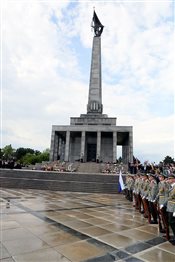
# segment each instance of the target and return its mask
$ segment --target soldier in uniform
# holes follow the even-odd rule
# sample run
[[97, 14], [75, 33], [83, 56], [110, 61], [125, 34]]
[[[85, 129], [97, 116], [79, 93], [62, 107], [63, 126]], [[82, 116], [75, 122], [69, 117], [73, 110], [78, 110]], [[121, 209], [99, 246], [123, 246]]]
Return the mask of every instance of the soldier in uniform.
[[171, 245], [175, 245], [175, 174], [170, 174], [168, 178], [168, 182], [170, 185], [169, 195], [167, 203], [168, 220], [170, 228], [171, 227], [173, 234], [173, 238], [169, 241], [173, 244]]
[[158, 213], [159, 223], [159, 229], [160, 233], [166, 233], [166, 239], [169, 240], [169, 233], [168, 218], [168, 214], [166, 210], [167, 208], [167, 203], [169, 192], [169, 184], [167, 181], [167, 177], [165, 173], [160, 173], [159, 176], [159, 181], [160, 181], [158, 185], [158, 194], [156, 200], [157, 198], [158, 204], [157, 209]]
[[126, 199], [129, 200], [129, 188], [128, 190], [129, 186], [129, 174], [127, 174], [126, 177], [125, 185], [125, 189], [124, 190]]
[[141, 214], [143, 210], [143, 204], [141, 196], [142, 179], [142, 178], [140, 173], [139, 172], [136, 176], [136, 177], [133, 189], [134, 191], [135, 201], [135, 205], [136, 209], [138, 209]]
[[148, 193], [149, 189], [149, 183], [150, 183], [149, 181], [148, 174], [144, 174], [146, 173], [142, 174], [142, 179], [141, 194], [143, 204], [144, 212], [144, 217], [147, 218], [148, 218], [148, 221], [150, 224], [151, 220], [151, 215], [149, 211]]
[[129, 201], [133, 202], [131, 201], [133, 201], [133, 196], [134, 182], [135, 182], [134, 179], [134, 175], [129, 175], [129, 189], [128, 187], [129, 193]]
[[138, 183], [139, 179], [138, 181], [140, 174], [139, 173], [135, 175], [134, 183], [133, 188], [133, 192], [134, 202], [133, 206], [135, 206], [135, 209], [138, 209], [138, 200], [137, 195], [138, 187]]
[[132, 202], [133, 200], [133, 195], [134, 181], [134, 175], [128, 174], [126, 177], [126, 188], [125, 186], [126, 191], [125, 189], [126, 199], [127, 199]]
[[138, 174], [134, 176], [134, 180], [133, 191], [133, 207], [135, 207], [135, 209], [138, 209], [138, 205], [137, 194], [136, 195], [138, 185], [138, 181], [139, 173]]
[[155, 175], [153, 174], [149, 174], [149, 181], [150, 181], [149, 185], [148, 194], [149, 210], [151, 215], [153, 219], [148, 222], [151, 224], [158, 224], [157, 218], [158, 218], [157, 208], [156, 203], [156, 197], [158, 193], [158, 186]]

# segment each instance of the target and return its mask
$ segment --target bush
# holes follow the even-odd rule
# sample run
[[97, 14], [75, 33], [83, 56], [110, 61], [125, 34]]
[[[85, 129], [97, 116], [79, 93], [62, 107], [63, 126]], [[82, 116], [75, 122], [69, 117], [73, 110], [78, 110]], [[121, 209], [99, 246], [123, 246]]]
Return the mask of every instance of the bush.
[[43, 151], [43, 153], [38, 153], [37, 151], [37, 154], [34, 154], [28, 153], [24, 156], [22, 157], [21, 162], [25, 165], [30, 165], [28, 164], [35, 165], [37, 163], [41, 163], [43, 161], [49, 161], [49, 151], [45, 151], [47, 150]]

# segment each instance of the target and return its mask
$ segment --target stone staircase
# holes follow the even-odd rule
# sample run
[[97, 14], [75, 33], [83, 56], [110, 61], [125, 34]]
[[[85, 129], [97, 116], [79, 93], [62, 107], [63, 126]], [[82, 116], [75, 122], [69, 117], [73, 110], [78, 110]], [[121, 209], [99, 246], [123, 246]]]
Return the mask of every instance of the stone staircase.
[[93, 162], [88, 162], [84, 163], [80, 163], [77, 170], [78, 173], [92, 173], [96, 174], [97, 173], [101, 173], [100, 164]]

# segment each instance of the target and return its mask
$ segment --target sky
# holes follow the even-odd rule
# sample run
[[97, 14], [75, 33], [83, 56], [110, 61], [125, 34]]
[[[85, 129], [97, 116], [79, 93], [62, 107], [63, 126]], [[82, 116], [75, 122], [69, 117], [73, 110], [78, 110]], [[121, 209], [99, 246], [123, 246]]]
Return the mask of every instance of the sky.
[[50, 147], [50, 142], [52, 125], [70, 125], [70, 117], [77, 117], [85, 113], [88, 100], [88, 95], [93, 32], [91, 28], [91, 24], [94, 6], [99, 18], [104, 27], [101, 38], [102, 66], [102, 93], [103, 113], [111, 117], [117, 117], [117, 126], [133, 126], [133, 134], [134, 156], [143, 161], [158, 162], [163, 160], [168, 155], [174, 158], [175, 147], [174, 116], [174, 46], [174, 1], [143, 0], [103, 1], [65, 1], [57, 0], [51, 1], [27, 0], [7, 0], [1, 2], [1, 147], [11, 144], [13, 148], [27, 147], [42, 151]]

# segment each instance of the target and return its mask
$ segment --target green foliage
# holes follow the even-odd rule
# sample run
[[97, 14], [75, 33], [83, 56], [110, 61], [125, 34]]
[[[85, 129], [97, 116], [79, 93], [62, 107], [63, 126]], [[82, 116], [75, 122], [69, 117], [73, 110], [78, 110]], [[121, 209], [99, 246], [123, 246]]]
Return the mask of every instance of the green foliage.
[[3, 153], [1, 147], [0, 150], [0, 159], [2, 159]]
[[175, 162], [173, 158], [169, 156], [166, 156], [164, 160], [163, 161], [164, 164], [175, 164]]
[[41, 154], [41, 152], [37, 150], [36, 151], [35, 149], [34, 154], [37, 155]]
[[10, 145], [6, 145], [4, 148], [0, 149], [0, 158], [4, 158], [3, 159], [8, 161], [14, 157], [16, 162], [20, 162], [21, 164], [26, 165], [38, 163], [40, 163], [43, 161], [49, 161], [49, 154], [50, 150], [48, 149], [46, 149], [42, 152], [29, 148], [25, 148], [21, 147], [16, 150], [12, 148], [11, 143]]
[[15, 156], [16, 160], [21, 160], [22, 158], [23, 157], [28, 153], [34, 154], [35, 151], [33, 149], [20, 147], [20, 148], [17, 149], [15, 153]]
[[40, 154], [41, 162], [44, 161], [49, 161], [49, 151], [42, 151], [44, 152]]
[[34, 165], [37, 161], [37, 156], [34, 154], [28, 153], [26, 154], [22, 157], [21, 162], [25, 165], [31, 164]]
[[2, 158], [6, 160], [9, 160], [13, 158], [15, 154], [15, 150], [12, 148], [11, 144], [10, 145], [6, 145], [2, 150], [2, 154], [1, 152], [2, 155]]
[[43, 153], [40, 153], [42, 152], [36, 154], [34, 153], [35, 154], [28, 153], [22, 157], [21, 162], [25, 165], [31, 164], [33, 165], [37, 163], [41, 163], [43, 161], [49, 161], [49, 152], [43, 151]]

